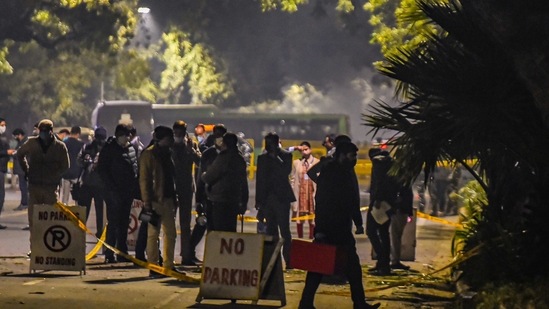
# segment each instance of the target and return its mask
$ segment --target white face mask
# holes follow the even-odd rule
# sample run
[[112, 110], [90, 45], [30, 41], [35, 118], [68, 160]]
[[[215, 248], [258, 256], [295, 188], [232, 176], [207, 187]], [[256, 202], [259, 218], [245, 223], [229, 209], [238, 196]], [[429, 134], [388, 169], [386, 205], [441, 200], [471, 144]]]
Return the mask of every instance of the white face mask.
[[6, 131], [6, 126], [0, 126], [0, 134], [4, 134]]
[[215, 145], [217, 149], [218, 147], [218, 149], [222, 146], [223, 142], [223, 138], [221, 137], [219, 137], [215, 139]]

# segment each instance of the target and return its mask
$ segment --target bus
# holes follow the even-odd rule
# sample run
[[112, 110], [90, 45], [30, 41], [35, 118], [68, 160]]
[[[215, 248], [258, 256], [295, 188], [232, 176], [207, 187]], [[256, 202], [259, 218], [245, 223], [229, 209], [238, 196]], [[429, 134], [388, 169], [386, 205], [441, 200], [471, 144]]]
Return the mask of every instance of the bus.
[[264, 136], [270, 132], [276, 132], [283, 140], [323, 140], [326, 135], [331, 133], [338, 134], [349, 134], [349, 116], [341, 114], [301, 114], [279, 113], [241, 113], [233, 111], [221, 112], [216, 106], [211, 105], [163, 104], [153, 104], [152, 109], [155, 125], [162, 125], [171, 126], [176, 119], [184, 120], [188, 125], [189, 129], [200, 123], [205, 124], [213, 124], [222, 123], [231, 131], [236, 133], [240, 132], [244, 133], [246, 139], [253, 139], [256, 144], [260, 144]]
[[176, 120], [184, 120], [188, 125], [189, 133], [193, 133], [194, 127], [198, 124], [213, 124], [222, 123], [231, 131], [237, 133], [242, 132], [246, 139], [253, 139], [256, 145], [261, 145], [263, 137], [270, 132], [276, 132], [283, 140], [310, 141], [322, 141], [327, 134], [349, 134], [350, 128], [348, 115], [340, 114], [309, 114], [271, 113], [241, 113], [233, 111], [221, 111], [216, 106], [208, 104], [200, 105], [178, 104], [153, 104], [142, 101], [102, 101], [97, 104], [92, 114], [92, 123], [93, 127], [100, 125], [106, 128], [109, 134], [113, 134], [115, 126], [120, 123], [132, 124], [136, 129], [142, 140], [147, 145], [151, 138], [150, 133], [155, 126], [162, 125], [171, 127]]
[[154, 127], [154, 121], [152, 117], [152, 106], [150, 102], [140, 101], [118, 100], [120, 101], [100, 101], [93, 110], [91, 119], [93, 128], [100, 126], [104, 127], [107, 131], [108, 136], [114, 135], [115, 127], [119, 124], [126, 124], [131, 125], [136, 128], [137, 132], [142, 142], [146, 145], [151, 141], [151, 133]]

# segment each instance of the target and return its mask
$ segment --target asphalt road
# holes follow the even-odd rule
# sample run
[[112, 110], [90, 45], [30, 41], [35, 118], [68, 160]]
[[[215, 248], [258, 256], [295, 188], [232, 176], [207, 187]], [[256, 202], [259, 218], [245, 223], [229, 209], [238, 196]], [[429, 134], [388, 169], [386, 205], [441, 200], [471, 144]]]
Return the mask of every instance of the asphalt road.
[[[21, 230], [27, 223], [27, 212], [13, 210], [18, 204], [18, 192], [13, 189], [8, 189], [4, 209], [0, 217], [0, 223], [8, 226], [7, 230], [0, 230], [0, 308], [102, 308], [280, 308], [280, 301], [260, 300], [258, 305], [252, 305], [250, 301], [238, 301], [235, 305], [228, 300], [203, 300], [199, 305], [195, 301], [199, 291], [199, 285], [187, 283], [170, 278], [158, 279], [148, 279], [148, 269], [136, 267], [131, 263], [103, 264], [104, 257], [101, 253], [86, 263], [86, 273], [66, 271], [39, 271], [31, 274], [26, 254], [29, 249], [29, 232]], [[447, 269], [433, 276], [424, 276], [448, 264], [451, 260], [450, 245], [454, 230], [451, 226], [428, 221], [420, 218], [417, 222], [415, 256], [414, 260], [404, 262], [412, 267], [410, 271], [395, 271], [393, 276], [378, 277], [367, 275], [367, 269], [375, 264], [370, 255], [371, 248], [368, 238], [364, 235], [356, 235], [357, 248], [363, 267], [363, 275], [368, 302], [381, 302], [381, 308], [455, 308], [452, 299], [454, 295], [447, 281]], [[352, 308], [350, 297], [349, 286], [335, 283], [321, 284], [314, 302], [317, 308]], [[304, 282], [305, 272], [297, 270], [283, 272], [287, 303], [285, 308], [297, 308]], [[191, 277], [200, 278], [201, 273], [199, 268], [187, 268], [183, 270]], [[86, 253], [95, 246], [96, 240], [89, 234], [86, 238]], [[244, 226], [244, 232], [255, 232], [256, 224], [248, 221]], [[95, 231], [93, 209], [88, 223], [91, 230]], [[457, 217], [448, 217], [448, 220], [457, 221]], [[295, 236], [295, 225], [291, 225]], [[390, 284], [394, 287], [383, 288]]]

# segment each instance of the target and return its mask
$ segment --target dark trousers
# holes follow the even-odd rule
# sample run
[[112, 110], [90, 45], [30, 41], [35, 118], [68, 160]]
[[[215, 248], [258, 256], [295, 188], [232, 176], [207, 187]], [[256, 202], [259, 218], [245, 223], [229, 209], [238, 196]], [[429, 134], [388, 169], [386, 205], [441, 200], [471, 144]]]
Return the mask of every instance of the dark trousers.
[[267, 203], [264, 207], [264, 213], [267, 225], [266, 234], [273, 236], [274, 240], [277, 242], [280, 236], [284, 239], [284, 243], [282, 252], [287, 268], [290, 264], [290, 258], [291, 242], [292, 238], [290, 228], [290, 203], [280, 201], [275, 197], [268, 197]]
[[392, 220], [389, 220], [383, 224], [378, 224], [373, 217], [370, 211], [368, 211], [367, 216], [367, 220], [366, 233], [371, 243], [373, 248], [377, 255], [378, 260], [376, 266], [379, 269], [386, 271], [390, 271], [390, 252], [391, 248], [390, 239], [389, 228]]
[[104, 224], [104, 200], [103, 193], [104, 189], [99, 187], [83, 185], [81, 188], [80, 196], [78, 202], [79, 205], [86, 207], [86, 221], [89, 216], [91, 209], [91, 204], [93, 199], [96, 218], [96, 225], [97, 231], [96, 235], [99, 237], [102, 232]]
[[5, 177], [6, 173], [2, 172], [0, 172], [0, 215], [1, 213], [3, 208], [5, 197]]
[[[356, 252], [356, 247], [354, 242], [350, 244], [339, 247], [344, 251], [347, 258], [344, 269], [344, 273], [349, 281], [351, 292], [351, 296], [353, 303], [353, 308], [366, 308], [366, 304], [364, 291], [364, 287], [362, 281], [362, 271], [359, 258]], [[302, 308], [313, 308], [314, 298], [317, 289], [323, 277], [322, 274], [311, 272], [307, 272], [304, 289], [302, 295], [299, 307]]]
[[208, 223], [209, 230], [215, 231], [219, 231], [236, 232], [237, 228], [238, 203], [214, 202], [209, 201], [208, 210]]
[[[117, 248], [124, 253], [128, 253], [127, 244], [127, 239], [130, 213], [133, 200], [133, 198], [124, 196], [112, 191], [106, 191], [105, 197], [108, 223], [107, 228], [106, 243]], [[108, 249], [105, 252], [105, 258], [114, 258], [114, 252]], [[119, 259], [124, 258], [119, 256]]]
[[29, 194], [28, 189], [28, 183], [26, 179], [25, 181], [25, 175], [23, 174], [17, 174], [19, 183], [19, 187], [21, 194], [21, 199], [20, 204], [23, 205], [28, 205]]
[[196, 246], [199, 244], [207, 229], [207, 225], [203, 225], [195, 224], [192, 231], [190, 241], [190, 249], [191, 259], [196, 257]]
[[191, 230], [192, 208], [192, 200], [193, 194], [192, 190], [187, 192], [178, 192], [178, 197], [177, 206], [179, 213], [179, 221], [181, 233], [180, 236], [180, 256], [182, 257], [182, 261], [189, 261], [195, 256], [191, 254]]

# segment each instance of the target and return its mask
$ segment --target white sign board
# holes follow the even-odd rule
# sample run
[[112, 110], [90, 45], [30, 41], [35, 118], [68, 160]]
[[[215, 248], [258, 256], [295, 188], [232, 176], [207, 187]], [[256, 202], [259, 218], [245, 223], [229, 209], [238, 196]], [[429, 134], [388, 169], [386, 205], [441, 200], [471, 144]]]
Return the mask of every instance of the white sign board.
[[[81, 271], [85, 270], [85, 232], [75, 225], [65, 213], [54, 205], [32, 205], [33, 209], [33, 224], [31, 228], [31, 257], [30, 270], [68, 270]], [[85, 207], [77, 206], [70, 206], [71, 211], [84, 222], [86, 221], [85, 217], [86, 211]]]
[[218, 232], [213, 231], [207, 234], [205, 247], [203, 268], [200, 289], [200, 294], [203, 298], [236, 299], [258, 300], [261, 277], [261, 271], [264, 241], [264, 234], [246, 233]]
[[134, 199], [132, 203], [129, 221], [128, 229], [127, 244], [128, 250], [134, 251], [136, 246], [138, 236], [141, 223], [139, 220], [139, 215], [143, 207], [143, 202], [140, 200]]

